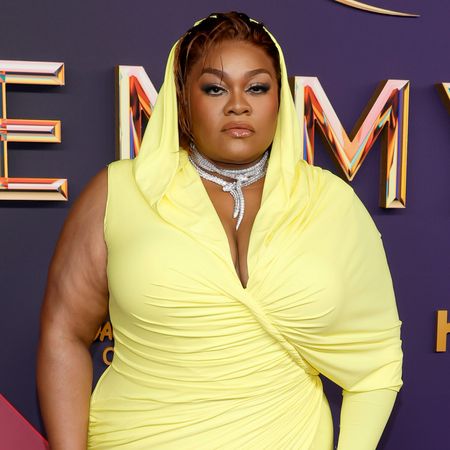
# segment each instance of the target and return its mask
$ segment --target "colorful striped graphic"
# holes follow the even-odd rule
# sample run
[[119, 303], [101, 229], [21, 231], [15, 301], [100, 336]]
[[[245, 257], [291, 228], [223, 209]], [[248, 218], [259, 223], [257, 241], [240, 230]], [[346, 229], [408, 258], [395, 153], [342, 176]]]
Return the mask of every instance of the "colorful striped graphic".
[[116, 155], [117, 159], [132, 159], [138, 154], [146, 126], [157, 98], [157, 92], [152, 83], [145, 70], [142, 66], [125, 66], [121, 65], [116, 67], [116, 110], [118, 115], [117, 134], [117, 148]]
[[380, 206], [386, 208], [405, 208], [406, 200], [407, 143], [409, 103], [409, 80], [388, 80], [381, 83], [365, 109], [350, 135], [348, 136], [332, 106], [317, 77], [292, 77], [291, 81], [294, 91], [294, 98], [299, 119], [303, 129], [304, 139], [303, 158], [313, 164], [314, 154], [314, 140], [316, 123], [324, 136], [326, 144], [342, 169], [348, 180], [352, 181], [377, 138], [384, 132], [384, 138], [382, 142], [382, 170], [380, 178]]
[[57, 120], [11, 119], [7, 117], [6, 84], [49, 85], [59, 86], [64, 85], [64, 64], [55, 62], [20, 61], [0, 60], [0, 98], [1, 102], [0, 125], [0, 200], [67, 200], [68, 195], [67, 179], [49, 178], [13, 178], [9, 176], [8, 163], [8, 142], [18, 142], [61, 143], [61, 122]]

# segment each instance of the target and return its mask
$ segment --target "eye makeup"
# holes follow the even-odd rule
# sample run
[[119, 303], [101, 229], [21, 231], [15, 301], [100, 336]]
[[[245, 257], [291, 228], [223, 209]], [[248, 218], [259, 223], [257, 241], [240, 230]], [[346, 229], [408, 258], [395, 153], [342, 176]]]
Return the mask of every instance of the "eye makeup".
[[[217, 84], [213, 83], [206, 83], [201, 85], [201, 90], [208, 95], [217, 96], [227, 91], [227, 89], [222, 85]], [[264, 94], [270, 90], [271, 86], [269, 83], [254, 83], [244, 90], [247, 92], [256, 95]]]

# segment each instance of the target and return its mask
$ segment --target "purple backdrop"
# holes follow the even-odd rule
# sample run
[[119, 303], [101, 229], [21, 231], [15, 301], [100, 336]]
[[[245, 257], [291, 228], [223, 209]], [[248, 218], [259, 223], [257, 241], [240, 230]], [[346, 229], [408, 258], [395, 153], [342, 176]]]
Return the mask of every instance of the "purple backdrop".
[[[433, 84], [450, 80], [448, 19], [450, 11], [449, 2], [409, 0], [372, 0], [378, 6], [422, 14], [418, 19], [397, 18], [361, 12], [327, 0], [235, 1], [159, 2], [100, 0], [81, 6], [76, 2], [3, 0], [0, 5], [0, 59], [63, 61], [66, 67], [66, 87], [8, 86], [8, 116], [12, 118], [53, 118], [62, 120], [62, 144], [9, 144], [11, 176], [64, 177], [69, 179], [69, 203], [0, 202], [0, 329], [1, 349], [0, 392], [34, 425], [42, 431], [35, 390], [35, 357], [38, 332], [38, 316], [44, 289], [47, 269], [59, 231], [70, 207], [89, 178], [114, 158], [114, 66], [118, 64], [143, 65], [157, 88], [161, 83], [166, 56], [172, 44], [194, 21], [213, 11], [242, 10], [266, 23], [284, 48], [290, 75], [318, 76], [348, 133], [380, 81], [388, 78], [411, 79], [407, 208], [403, 210], [382, 210], [377, 206], [380, 162], [379, 142], [369, 155], [352, 185], [371, 213], [382, 234], [393, 278], [403, 330], [405, 359], [403, 387], [379, 449], [448, 449], [447, 429], [450, 412], [450, 353], [434, 354], [436, 309], [450, 309], [449, 291], [450, 241], [447, 227], [450, 223], [449, 116]], [[317, 139], [315, 163], [338, 173], [328, 154]], [[339, 408], [340, 394], [336, 387], [327, 382], [326, 387], [335, 416]], [[101, 360], [98, 347], [95, 351], [95, 361]]]

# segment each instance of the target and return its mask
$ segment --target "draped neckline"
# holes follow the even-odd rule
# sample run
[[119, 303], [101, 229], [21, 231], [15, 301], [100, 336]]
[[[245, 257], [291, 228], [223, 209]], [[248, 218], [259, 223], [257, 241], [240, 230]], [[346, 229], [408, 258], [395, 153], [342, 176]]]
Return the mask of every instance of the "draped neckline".
[[[283, 202], [277, 202], [269, 201], [267, 178], [264, 182], [261, 203], [250, 230], [246, 259], [247, 265], [248, 277], [246, 286], [243, 285], [234, 265], [229, 241], [224, 227], [209, 195], [198, 173], [189, 160], [186, 149], [180, 148], [180, 158], [179, 169], [175, 175], [174, 179], [166, 193], [158, 204], [157, 209], [164, 219], [177, 226], [183, 226], [184, 230], [193, 236], [199, 244], [207, 247], [212, 251], [219, 255], [233, 274], [234, 282], [239, 290], [248, 292], [253, 288], [255, 271], [260, 257], [274, 226], [279, 222], [273, 218], [280, 218], [283, 210]], [[192, 214], [196, 215], [196, 220], [189, 220]], [[270, 166], [270, 157], [268, 163], [268, 171]], [[276, 203], [279, 208], [273, 208]], [[188, 219], [182, 224], [184, 218]]]

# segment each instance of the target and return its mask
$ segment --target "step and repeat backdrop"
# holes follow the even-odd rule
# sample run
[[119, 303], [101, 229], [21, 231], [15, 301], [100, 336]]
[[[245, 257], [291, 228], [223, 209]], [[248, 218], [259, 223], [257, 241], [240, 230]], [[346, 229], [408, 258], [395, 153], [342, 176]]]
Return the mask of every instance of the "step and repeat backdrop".
[[[90, 178], [111, 161], [136, 156], [163, 77], [165, 61], [172, 45], [196, 20], [216, 11], [240, 10], [266, 23], [284, 49], [299, 121], [304, 130], [303, 158], [335, 173], [351, 184], [370, 212], [381, 233], [390, 266], [401, 320], [404, 355], [404, 384], [378, 448], [385, 449], [437, 450], [448, 448], [448, 422], [450, 415], [450, 348], [446, 347], [450, 326], [450, 126], [449, 5], [438, 1], [401, 0], [360, 2], [342, 0], [224, 1], [160, 2], [100, 0], [83, 5], [75, 2], [3, 0], [0, 5], [1, 42], [0, 46], [0, 338], [0, 449], [46, 448], [45, 435], [36, 394], [35, 371], [39, 321], [49, 262], [63, 223], [72, 204]], [[114, 332], [109, 321], [99, 328], [92, 350], [96, 380], [110, 363], [114, 352]], [[341, 398], [340, 388], [324, 379], [337, 433]]]

